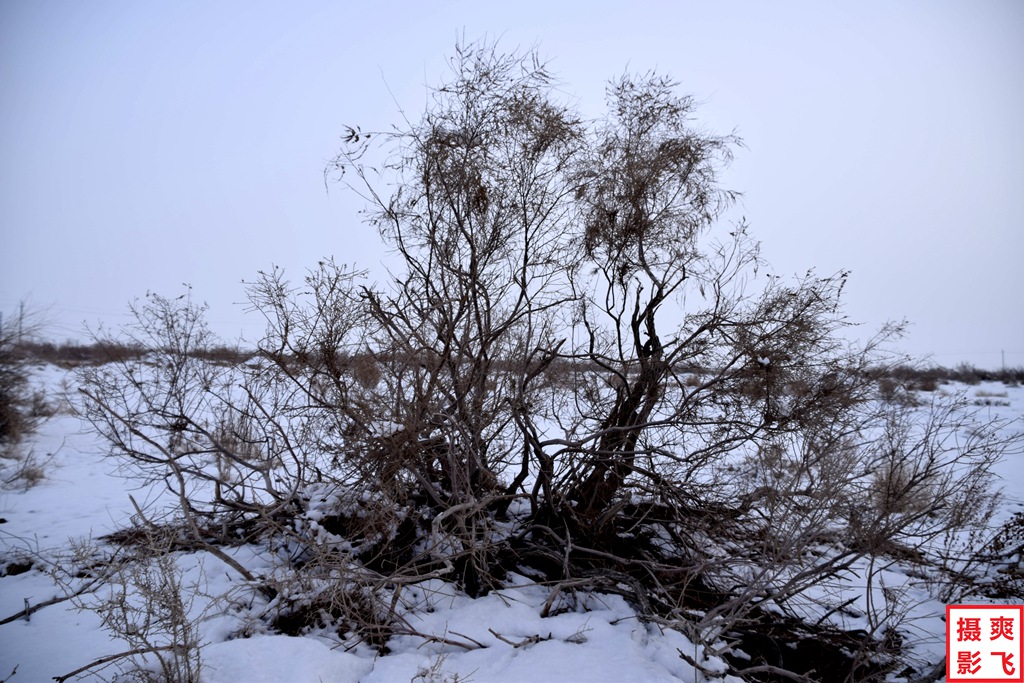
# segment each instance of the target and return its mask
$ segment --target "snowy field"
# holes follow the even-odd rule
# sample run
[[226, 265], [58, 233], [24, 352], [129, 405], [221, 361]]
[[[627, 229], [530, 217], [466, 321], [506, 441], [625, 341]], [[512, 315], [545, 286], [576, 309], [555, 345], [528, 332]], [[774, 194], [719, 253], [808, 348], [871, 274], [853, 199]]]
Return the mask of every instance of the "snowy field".
[[[204, 552], [175, 555], [188, 601], [189, 618], [198, 625], [202, 683], [281, 681], [315, 682], [472, 681], [707, 681], [679, 654], [701, 661], [703, 656], [683, 634], [641, 621], [620, 596], [558, 594], [514, 574], [505, 589], [478, 599], [470, 599], [438, 579], [404, 587], [397, 599], [406, 630], [388, 640], [386, 657], [370, 646], [340, 642], [334, 633], [294, 637], [270, 633], [260, 617], [265, 606], [253, 600], [243, 577], [221, 559]], [[129, 645], [111, 638], [96, 612], [77, 610], [70, 599], [32, 610], [36, 606], [65, 597], [65, 586], [84, 586], [89, 572], [70, 575], [83, 559], [69, 560], [74, 545], [117, 531], [134, 512], [133, 499], [148, 510], [160, 507], [160, 491], [141, 488], [125, 479], [96, 436], [66, 406], [44, 422], [22, 449], [42, 477], [25, 488], [26, 475], [0, 491], [0, 621], [0, 681], [35, 683], [65, 675], [104, 657], [129, 650]], [[935, 663], [943, 657], [944, 605], [896, 566], [891, 573], [893, 587], [916, 593], [904, 630], [918, 659]], [[939, 391], [964, 390], [982, 420], [992, 416], [1017, 419], [1024, 414], [1024, 387], [988, 383], [974, 386], [940, 386]], [[998, 464], [1004, 495], [992, 523], [995, 528], [1024, 509], [1024, 454], [1016, 453]], [[260, 549], [245, 546], [229, 550], [233, 559], [258, 576], [274, 570]], [[69, 372], [47, 365], [36, 369], [34, 379], [54, 397], [72, 380]], [[84, 672], [77, 680], [129, 680], [113, 664]], [[0, 460], [0, 480], [12, 477], [17, 463]], [[100, 598], [85, 591], [78, 600], [92, 605]], [[863, 589], [851, 578], [850, 594]], [[715, 670], [714, 658], [704, 662], [705, 669]], [[32, 613], [9, 620], [29, 607]]]

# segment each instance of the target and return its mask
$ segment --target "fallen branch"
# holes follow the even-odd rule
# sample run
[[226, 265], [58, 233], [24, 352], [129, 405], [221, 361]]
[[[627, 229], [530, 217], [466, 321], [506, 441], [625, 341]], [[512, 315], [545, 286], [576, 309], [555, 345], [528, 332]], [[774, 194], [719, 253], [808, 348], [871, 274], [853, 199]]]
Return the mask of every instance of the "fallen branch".
[[[750, 667], [739, 670], [734, 669], [732, 672], [736, 675], [742, 677], [746, 674], [765, 673], [790, 679], [802, 683], [815, 683], [815, 679], [810, 678], [808, 675], [801, 675], [776, 666], [764, 664]], [[809, 673], [815, 673], [812, 669]]]
[[30, 615], [46, 607], [66, 601], [76, 597], [88, 591], [99, 580], [97, 579], [86, 584], [76, 592], [61, 597], [57, 597], [29, 606], [26, 598], [26, 606], [22, 611], [0, 620], [0, 626], [9, 623], [21, 618], [28, 619]]
[[697, 662], [695, 658], [690, 656], [681, 649], [676, 647], [679, 657], [708, 679], [715, 679], [724, 678], [726, 672], [715, 671], [707, 668], [698, 662]]
[[945, 676], [946, 670], [946, 659], [944, 656], [939, 662], [934, 665], [931, 669], [918, 677], [908, 679], [912, 683], [933, 683]]
[[169, 645], [165, 646], [160, 646], [141, 648], [106, 656], [96, 660], [69, 673], [61, 676], [54, 676], [53, 680], [61, 683], [87, 670], [121, 659], [133, 656], [171, 650], [180, 649], [179, 645]]
[[487, 630], [498, 639], [503, 642], [510, 645], [514, 648], [519, 648], [527, 646], [551, 639], [551, 635], [545, 638], [539, 635], [535, 635], [527, 637], [518, 643], [502, 635], [490, 628]]
[[462, 634], [458, 634], [470, 642], [459, 641], [444, 637], [420, 632], [413, 629], [408, 629], [404, 630], [396, 630], [392, 632], [392, 636], [399, 636], [403, 635], [421, 638], [426, 641], [463, 648], [468, 651], [479, 649], [484, 649], [488, 646]]

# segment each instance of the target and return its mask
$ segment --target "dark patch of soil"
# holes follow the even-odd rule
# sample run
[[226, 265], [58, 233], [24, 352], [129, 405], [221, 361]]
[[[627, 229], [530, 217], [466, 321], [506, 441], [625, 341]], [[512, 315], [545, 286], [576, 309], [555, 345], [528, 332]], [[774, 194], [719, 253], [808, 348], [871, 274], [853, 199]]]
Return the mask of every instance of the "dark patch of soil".
[[25, 573], [33, 568], [33, 564], [31, 560], [15, 560], [0, 568], [0, 576], [14, 576]]

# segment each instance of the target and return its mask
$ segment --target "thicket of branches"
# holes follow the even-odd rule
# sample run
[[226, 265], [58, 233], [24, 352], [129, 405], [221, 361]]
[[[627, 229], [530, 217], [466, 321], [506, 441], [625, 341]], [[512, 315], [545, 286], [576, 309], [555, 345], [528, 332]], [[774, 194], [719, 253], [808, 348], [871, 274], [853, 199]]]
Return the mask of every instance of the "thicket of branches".
[[[379, 288], [345, 266], [325, 260], [299, 284], [278, 270], [263, 273], [247, 288], [252, 306], [268, 323], [257, 354], [242, 366], [211, 363], [196, 352], [215, 344], [192, 301], [151, 297], [136, 309], [136, 322], [117, 342], [151, 351], [82, 370], [83, 409], [117, 454], [175, 494], [181, 546], [212, 548], [247, 541], [269, 542], [291, 579], [260, 580], [237, 568], [275, 601], [274, 625], [293, 630], [328, 622], [377, 644], [405, 628], [393, 608], [403, 585], [429, 577], [450, 579], [474, 595], [500, 586], [508, 571], [523, 573], [562, 592], [591, 588], [624, 593], [645, 617], [682, 630], [711, 653], [756, 648], [765, 632], [845, 653], [845, 669], [813, 672], [794, 656], [732, 661], [733, 671], [751, 677], [866, 679], [898, 662], [898, 605], [872, 599], [872, 576], [892, 556], [928, 564], [937, 584], [947, 587], [968, 553], [956, 545], [960, 533], [983, 528], [992, 498], [989, 469], [1007, 446], [994, 425], [968, 430], [965, 416], [952, 400], [923, 409], [896, 386], [881, 400], [876, 379], [889, 362], [883, 345], [901, 331], [893, 325], [859, 346], [844, 341], [840, 297], [847, 275], [809, 275], [793, 283], [765, 275], [745, 223], [721, 225], [736, 196], [717, 181], [739, 139], [708, 132], [694, 123], [694, 101], [658, 74], [625, 76], [609, 83], [605, 117], [587, 121], [559, 98], [555, 81], [534, 55], [504, 55], [485, 45], [460, 46], [423, 116], [385, 134], [352, 129], [328, 172], [369, 201], [371, 224], [401, 264]], [[830, 590], [859, 571], [867, 584], [869, 629], [851, 633], [835, 618], [854, 601], [830, 600]]]

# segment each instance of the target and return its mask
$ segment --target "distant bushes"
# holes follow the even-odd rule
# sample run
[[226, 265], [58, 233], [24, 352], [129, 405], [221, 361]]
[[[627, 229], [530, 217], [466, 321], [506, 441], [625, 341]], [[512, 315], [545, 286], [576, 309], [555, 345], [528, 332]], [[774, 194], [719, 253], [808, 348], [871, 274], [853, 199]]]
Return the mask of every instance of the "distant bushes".
[[[58, 344], [46, 341], [26, 341], [10, 345], [6, 352], [16, 359], [50, 363], [67, 368], [140, 359], [152, 350], [143, 346], [104, 339], [90, 344], [67, 342]], [[954, 367], [902, 365], [877, 369], [875, 379], [894, 381], [914, 391], [936, 391], [940, 384], [955, 382], [974, 385], [984, 382], [999, 382], [1013, 386], [1024, 383], [1024, 367], [1006, 368], [995, 370], [981, 369], [965, 362]], [[190, 350], [191, 355], [198, 359], [225, 365], [238, 365], [249, 362], [259, 354], [256, 350], [230, 346], [214, 346], [209, 348]], [[409, 363], [422, 362], [422, 359], [400, 359], [376, 353], [373, 357], [357, 355], [340, 357], [341, 364], [360, 368], [360, 372], [373, 373], [375, 362], [403, 360]], [[695, 375], [691, 382], [697, 382], [701, 373], [713, 373], [714, 369], [691, 366], [679, 366], [675, 371]], [[565, 360], [559, 359], [554, 362], [568, 374], [571, 370]], [[593, 370], [600, 371], [596, 365]]]
[[910, 389], [922, 391], [935, 391], [941, 383], [959, 382], [970, 385], [974, 385], [984, 382], [1000, 382], [1014, 386], [1024, 382], [1024, 367], [989, 370], [980, 369], [970, 364], [962, 363], [953, 368], [947, 368], [939, 366], [917, 367], [904, 365], [886, 369], [878, 378], [892, 380], [902, 383]]
[[[23, 342], [13, 347], [13, 353], [23, 360], [51, 363], [60, 367], [69, 368], [87, 365], [98, 365], [113, 362], [122, 362], [140, 359], [152, 350], [141, 345], [103, 340], [88, 344], [66, 342], [62, 344], [35, 341]], [[255, 355], [253, 351], [242, 350], [236, 347], [216, 346], [192, 351], [196, 358], [226, 365], [237, 365], [247, 362]]]

